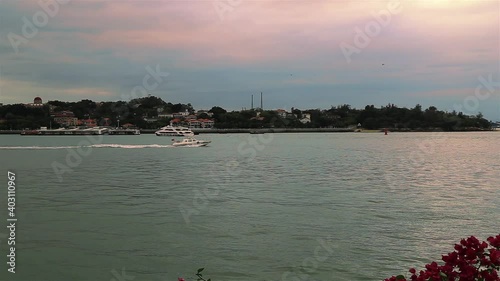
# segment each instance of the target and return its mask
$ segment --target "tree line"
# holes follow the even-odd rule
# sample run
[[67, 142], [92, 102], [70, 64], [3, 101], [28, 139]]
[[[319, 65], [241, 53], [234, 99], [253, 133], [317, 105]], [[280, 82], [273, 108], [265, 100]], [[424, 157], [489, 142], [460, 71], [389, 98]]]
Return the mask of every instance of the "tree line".
[[[393, 104], [380, 107], [368, 105], [363, 109], [356, 109], [344, 103], [344, 105], [334, 106], [327, 110], [316, 109], [304, 110], [292, 109], [290, 113], [282, 117], [277, 111], [271, 111], [249, 110], [237, 112], [227, 112], [221, 108], [215, 107], [211, 110], [214, 114], [216, 128], [330, 128], [336, 128], [361, 127], [365, 129], [377, 129], [388, 128], [396, 130], [433, 130], [438, 129], [448, 131], [475, 130], [483, 130], [491, 128], [491, 123], [480, 113], [476, 115], [466, 115], [461, 112], [448, 112], [440, 110], [433, 106], [424, 110], [420, 104], [412, 108], [399, 107]], [[310, 123], [301, 122], [306, 114], [310, 116]], [[255, 118], [259, 116], [265, 118]]]
[[[349, 104], [344, 104], [325, 109], [313, 109], [303, 110], [292, 108], [290, 112], [285, 114], [272, 110], [263, 110], [257, 109], [237, 111], [228, 111], [219, 106], [214, 106], [206, 113], [197, 114], [198, 118], [214, 118], [216, 128], [323, 128], [334, 127], [339, 128], [356, 127], [360, 124], [363, 129], [374, 129], [389, 128], [395, 130], [430, 130], [439, 129], [447, 131], [474, 130], [482, 130], [491, 128], [491, 123], [480, 113], [476, 115], [466, 115], [461, 112], [439, 110], [434, 106], [424, 109], [418, 103], [414, 108], [399, 107], [393, 104], [379, 107], [368, 105], [361, 109], [352, 108]], [[172, 118], [158, 118], [158, 112], [169, 114], [188, 111], [191, 115], [196, 113], [191, 104], [174, 104], [153, 96], [143, 97], [129, 101], [105, 102], [97, 103], [87, 99], [76, 102], [50, 101], [39, 108], [34, 108], [19, 104], [6, 105], [0, 106], [0, 130], [18, 130], [27, 128], [34, 129], [44, 126], [58, 127], [51, 116], [62, 111], [72, 111], [78, 119], [96, 119], [99, 125], [107, 124], [114, 126], [130, 123], [142, 129], [155, 129], [169, 124]]]

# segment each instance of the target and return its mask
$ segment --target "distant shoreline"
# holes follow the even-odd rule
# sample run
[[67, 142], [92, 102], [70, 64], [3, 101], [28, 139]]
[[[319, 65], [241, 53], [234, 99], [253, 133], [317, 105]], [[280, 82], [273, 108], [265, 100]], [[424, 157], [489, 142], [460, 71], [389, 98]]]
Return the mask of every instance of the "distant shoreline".
[[[252, 133], [256, 134], [269, 133], [347, 133], [351, 132], [364, 133], [383, 133], [385, 129], [376, 130], [372, 130], [340, 128], [275, 128], [253, 129], [242, 128], [238, 129], [192, 129], [193, 132], [201, 134], [241, 134], [245, 133], [248, 134]], [[418, 130], [404, 129], [388, 129], [388, 133], [395, 132], [447, 132], [451, 133], [460, 132], [500, 132], [498, 129], [485, 130], [475, 129], [451, 131], [445, 131], [441, 129], [422, 129]], [[20, 135], [23, 130], [0, 130], [0, 135]], [[153, 134], [158, 129], [140, 129], [141, 134]]]

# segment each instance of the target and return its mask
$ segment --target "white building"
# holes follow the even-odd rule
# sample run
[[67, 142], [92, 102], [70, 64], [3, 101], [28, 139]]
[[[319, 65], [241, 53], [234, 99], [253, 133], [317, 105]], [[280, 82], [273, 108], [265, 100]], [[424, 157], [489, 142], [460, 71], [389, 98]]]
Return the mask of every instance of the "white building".
[[288, 113], [286, 112], [288, 111], [281, 109], [280, 109], [276, 110], [276, 111], [281, 118], [287, 118]]
[[172, 114], [164, 113], [160, 113], [159, 115], [158, 113], [158, 118], [174, 118], [174, 115]]
[[302, 115], [302, 119], [301, 117], [300, 122], [304, 124], [312, 122], [311, 121], [311, 115], [308, 113], [303, 113]]

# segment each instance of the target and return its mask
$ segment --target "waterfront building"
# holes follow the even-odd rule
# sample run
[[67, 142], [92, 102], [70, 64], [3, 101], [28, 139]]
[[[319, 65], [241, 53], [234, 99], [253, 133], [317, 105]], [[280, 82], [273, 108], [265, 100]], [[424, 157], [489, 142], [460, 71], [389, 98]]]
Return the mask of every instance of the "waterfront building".
[[78, 118], [76, 118], [73, 112], [69, 111], [63, 111], [59, 112], [56, 112], [52, 114], [52, 116], [55, 122], [65, 127], [76, 126], [78, 125]]
[[97, 125], [97, 120], [95, 119], [89, 119], [91, 118], [87, 119], [78, 120], [78, 124], [79, 126], [92, 127], [96, 127]]
[[279, 117], [283, 118], [287, 118], [288, 113], [287, 112], [287, 111], [283, 109], [279, 109], [275, 111], [278, 113]]

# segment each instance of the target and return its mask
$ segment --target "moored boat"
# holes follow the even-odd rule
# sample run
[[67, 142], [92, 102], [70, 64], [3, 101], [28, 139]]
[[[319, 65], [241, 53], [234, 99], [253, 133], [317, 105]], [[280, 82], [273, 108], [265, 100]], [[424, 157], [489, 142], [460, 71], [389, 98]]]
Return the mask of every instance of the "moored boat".
[[155, 132], [156, 137], [157, 136], [169, 136], [186, 137], [190, 137], [195, 135], [189, 128], [183, 127], [176, 127], [169, 125], [164, 127], [163, 127], [159, 130]]
[[109, 135], [140, 135], [140, 130], [138, 129], [110, 129], [109, 131]]
[[21, 133], [21, 135], [38, 135], [41, 133], [37, 130], [23, 130]]
[[64, 128], [54, 129], [48, 129], [45, 127], [41, 127], [40, 129], [36, 130], [25, 130], [21, 132], [21, 135], [77, 135], [102, 135], [108, 133], [108, 129], [106, 128], [95, 127], [91, 128], [78, 128], [68, 129]]

